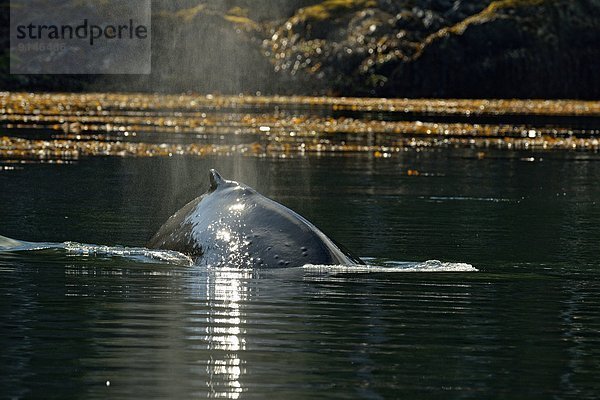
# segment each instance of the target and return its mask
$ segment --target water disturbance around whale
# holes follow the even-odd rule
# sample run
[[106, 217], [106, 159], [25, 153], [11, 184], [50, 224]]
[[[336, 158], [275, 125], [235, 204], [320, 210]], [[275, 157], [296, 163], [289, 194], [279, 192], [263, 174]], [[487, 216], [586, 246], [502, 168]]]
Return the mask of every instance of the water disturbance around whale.
[[[111, 246], [81, 243], [68, 241], [60, 243], [52, 242], [33, 242], [21, 241], [5, 237], [0, 235], [0, 257], [7, 256], [13, 259], [47, 261], [56, 262], [60, 260], [79, 263], [96, 262], [103, 260], [116, 263], [122, 266], [131, 266], [153, 264], [161, 264], [174, 267], [194, 267], [194, 260], [186, 255], [172, 250], [149, 249], [142, 247]], [[429, 260], [422, 262], [395, 261], [391, 260], [370, 258], [364, 258], [366, 265], [320, 265], [306, 264], [297, 268], [274, 269], [280, 272], [293, 270], [312, 275], [383, 273], [402, 273], [419, 272], [423, 273], [436, 272], [478, 272], [477, 268], [470, 264], [458, 262], [444, 262], [437, 260]], [[239, 269], [226, 266], [220, 266], [214, 270], [225, 271], [234, 271]], [[211, 269], [204, 266], [200, 266], [202, 270]]]
[[241, 269], [270, 268], [303, 271], [307, 273], [328, 274], [419, 272], [475, 272], [479, 270], [469, 264], [430, 260], [423, 262], [398, 261], [381, 258], [357, 257], [328, 237], [303, 217], [284, 206], [260, 194], [253, 189], [237, 182], [225, 180], [216, 171], [210, 170], [210, 188], [206, 193], [190, 202], [168, 219], [151, 240], [147, 247], [135, 247], [79, 243], [75, 241], [57, 242], [35, 242], [19, 240], [0, 235], [0, 253], [16, 259], [34, 257], [38, 260], [52, 259], [77, 260], [84, 262], [92, 259], [132, 263], [214, 267], [221, 269]]

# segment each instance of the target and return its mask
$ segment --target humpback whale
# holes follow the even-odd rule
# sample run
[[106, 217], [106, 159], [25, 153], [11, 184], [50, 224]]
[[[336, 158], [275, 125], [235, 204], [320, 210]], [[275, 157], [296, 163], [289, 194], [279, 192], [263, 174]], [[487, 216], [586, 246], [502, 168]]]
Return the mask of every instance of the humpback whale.
[[196, 264], [211, 266], [227, 266], [237, 268], [271, 268], [300, 267], [307, 264], [320, 265], [347, 265], [364, 264], [362, 260], [328, 237], [314, 225], [302, 216], [281, 204], [262, 195], [250, 187], [235, 181], [226, 180], [212, 168], [209, 173], [210, 187], [207, 192], [188, 203], [168, 219], [149, 242], [147, 247], [153, 249], [174, 250], [185, 254], [195, 259]]

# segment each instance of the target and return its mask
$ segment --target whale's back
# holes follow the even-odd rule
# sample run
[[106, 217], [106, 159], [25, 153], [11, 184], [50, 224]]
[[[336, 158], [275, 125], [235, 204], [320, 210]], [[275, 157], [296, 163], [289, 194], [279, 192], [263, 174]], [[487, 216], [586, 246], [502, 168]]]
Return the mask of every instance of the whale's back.
[[152, 248], [159, 248], [178, 251], [196, 257], [198, 263], [208, 265], [222, 265], [234, 267], [296, 267], [308, 264], [330, 265], [335, 264], [347, 265], [361, 263], [360, 259], [335, 243], [310, 222], [295, 212], [248, 187], [234, 182], [224, 180], [213, 186], [209, 192], [187, 204], [166, 222], [147, 245]]

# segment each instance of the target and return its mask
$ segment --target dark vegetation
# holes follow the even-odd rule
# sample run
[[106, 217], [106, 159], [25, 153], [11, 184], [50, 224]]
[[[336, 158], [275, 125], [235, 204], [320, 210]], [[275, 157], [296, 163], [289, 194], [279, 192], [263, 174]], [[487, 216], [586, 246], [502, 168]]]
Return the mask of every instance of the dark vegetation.
[[596, 99], [600, 97], [600, 0], [311, 0], [175, 0], [153, 2], [152, 36], [153, 56], [152, 74], [128, 76], [80, 76], [9, 75], [8, 70], [8, 6], [4, 4], [0, 25], [3, 51], [0, 57], [0, 90], [109, 90], [177, 92], [186, 91], [219, 93], [310, 94], [405, 97], [542, 98], [571, 98]]

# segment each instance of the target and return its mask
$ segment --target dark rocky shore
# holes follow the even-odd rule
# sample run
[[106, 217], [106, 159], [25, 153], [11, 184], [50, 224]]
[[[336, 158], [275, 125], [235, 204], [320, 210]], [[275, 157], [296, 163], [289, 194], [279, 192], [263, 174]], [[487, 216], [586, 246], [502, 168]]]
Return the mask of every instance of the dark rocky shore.
[[117, 90], [182, 92], [310, 94], [403, 97], [544, 98], [572, 98], [595, 99], [600, 97], [600, 0], [327, 0], [323, 1], [225, 0], [189, 1], [153, 2], [152, 38], [153, 50], [153, 73], [146, 76], [17, 76], [8, 74], [8, 13], [3, 13], [2, 30], [4, 54], [0, 60], [0, 89], [5, 90]]

